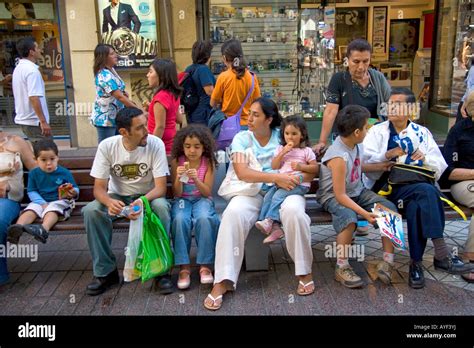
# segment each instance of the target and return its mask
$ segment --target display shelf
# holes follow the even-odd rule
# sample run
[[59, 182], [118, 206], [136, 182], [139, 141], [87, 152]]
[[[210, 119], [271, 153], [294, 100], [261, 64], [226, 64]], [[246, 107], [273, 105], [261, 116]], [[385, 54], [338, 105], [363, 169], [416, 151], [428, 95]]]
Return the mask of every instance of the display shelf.
[[290, 102], [296, 102], [297, 56], [296, 52], [298, 27], [298, 1], [276, 1], [264, 0], [260, 1], [238, 0], [232, 2], [223, 0], [214, 1], [210, 0], [210, 6], [209, 29], [210, 39], [214, 46], [211, 56], [211, 69], [216, 76], [223, 70], [221, 48], [224, 41], [233, 38], [239, 40], [242, 44], [245, 60], [250, 69], [255, 72], [258, 78], [262, 95], [273, 98], [278, 104], [280, 108], [285, 109]]

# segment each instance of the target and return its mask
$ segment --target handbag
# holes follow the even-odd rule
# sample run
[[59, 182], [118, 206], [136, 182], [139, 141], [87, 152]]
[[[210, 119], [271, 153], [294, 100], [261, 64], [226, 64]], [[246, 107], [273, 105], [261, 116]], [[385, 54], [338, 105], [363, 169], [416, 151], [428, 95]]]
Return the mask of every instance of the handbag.
[[251, 95], [254, 89], [255, 82], [255, 78], [253, 73], [251, 73], [252, 80], [252, 84], [250, 89], [245, 99], [237, 113], [232, 116], [228, 117], [223, 121], [221, 125], [219, 134], [216, 140], [216, 145], [218, 150], [224, 150], [230, 146], [235, 135], [241, 130], [240, 126], [241, 114], [243, 109]]
[[[436, 180], [434, 171], [426, 167], [417, 166], [399, 163], [396, 163], [391, 169], [388, 179], [387, 184], [381, 188], [378, 194], [383, 196], [387, 196], [391, 194], [393, 190], [393, 186], [420, 183], [427, 183], [435, 186]], [[461, 216], [465, 221], [467, 219], [463, 211], [455, 204], [451, 201], [438, 189], [438, 192], [440, 200], [447, 204]]]
[[[229, 200], [235, 196], [254, 196], [258, 194], [262, 187], [262, 183], [250, 183], [240, 180], [236, 174], [233, 167], [233, 163], [231, 162], [225, 178], [224, 179], [218, 191], [218, 195], [222, 197], [227, 200]], [[251, 145], [244, 151], [245, 158], [247, 159], [249, 168], [258, 171], [262, 171], [262, 167], [255, 157]], [[251, 138], [250, 133], [249, 136]]]
[[[146, 196], [139, 197], [143, 203], [143, 230], [142, 243], [141, 245], [143, 253], [142, 267], [141, 268], [142, 272], [141, 277], [143, 282], [160, 275], [167, 273], [171, 268], [173, 266], [174, 260], [169, 237], [160, 220], [157, 215], [153, 212]], [[138, 255], [140, 255], [140, 251], [139, 249]]]
[[417, 183], [428, 183], [434, 185], [436, 180], [435, 177], [435, 172], [429, 168], [399, 163], [396, 163], [391, 169], [388, 179], [388, 183], [391, 185], [401, 185]]

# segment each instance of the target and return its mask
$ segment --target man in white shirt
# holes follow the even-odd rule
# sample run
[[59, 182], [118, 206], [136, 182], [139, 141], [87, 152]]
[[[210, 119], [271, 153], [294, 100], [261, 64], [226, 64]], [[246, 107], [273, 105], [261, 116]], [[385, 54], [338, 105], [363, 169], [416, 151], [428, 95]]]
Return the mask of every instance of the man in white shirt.
[[[112, 223], [126, 205], [138, 205], [142, 207], [139, 197], [145, 195], [149, 201], [154, 212], [158, 215], [166, 231], [170, 231], [170, 206], [166, 199], [168, 166], [164, 144], [160, 138], [148, 134], [147, 127], [147, 119], [142, 110], [131, 107], [126, 107], [117, 114], [116, 125], [120, 135], [108, 138], [99, 144], [90, 175], [95, 178], [94, 187], [95, 200], [83, 208], [82, 212], [89, 245], [93, 261], [93, 271], [95, 279], [88, 285], [86, 293], [92, 296], [99, 295], [120, 281], [116, 264], [116, 259], [111, 246], [113, 228]], [[169, 277], [159, 277], [155, 283], [162, 294], [169, 293], [173, 290]], [[140, 212], [128, 214], [129, 219], [134, 220], [139, 217]]]
[[22, 130], [31, 142], [33, 143], [45, 138], [52, 138], [52, 132], [49, 123], [49, 115], [47, 107], [45, 92], [45, 85], [43, 79], [39, 70], [39, 66], [35, 64], [38, 58], [40, 58], [42, 53], [33, 37], [27, 37], [19, 40], [16, 47], [21, 59], [13, 72], [12, 83], [16, 112], [15, 123], [20, 125]]

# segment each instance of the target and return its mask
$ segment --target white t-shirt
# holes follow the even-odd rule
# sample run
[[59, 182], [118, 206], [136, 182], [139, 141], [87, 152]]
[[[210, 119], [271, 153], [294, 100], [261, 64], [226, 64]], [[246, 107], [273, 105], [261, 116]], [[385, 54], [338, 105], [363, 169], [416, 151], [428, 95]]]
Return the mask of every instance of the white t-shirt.
[[91, 176], [98, 179], [109, 179], [108, 189], [108, 193], [113, 193], [125, 196], [140, 195], [146, 194], [154, 188], [154, 178], [163, 177], [169, 175], [167, 159], [164, 144], [161, 139], [153, 135], [148, 135], [146, 147], [139, 147], [132, 151], [127, 151], [123, 144], [123, 139], [121, 135], [117, 135], [106, 139], [101, 142], [98, 147], [91, 171]]
[[49, 114], [46, 101], [45, 92], [45, 85], [43, 79], [39, 70], [39, 66], [27, 59], [21, 59], [13, 72], [12, 83], [12, 87], [14, 96], [16, 116], [15, 121], [16, 124], [33, 126], [39, 126], [39, 119], [34, 110], [29, 100], [29, 97], [34, 96], [38, 96], [41, 104], [42, 110], [47, 122], [49, 123]]

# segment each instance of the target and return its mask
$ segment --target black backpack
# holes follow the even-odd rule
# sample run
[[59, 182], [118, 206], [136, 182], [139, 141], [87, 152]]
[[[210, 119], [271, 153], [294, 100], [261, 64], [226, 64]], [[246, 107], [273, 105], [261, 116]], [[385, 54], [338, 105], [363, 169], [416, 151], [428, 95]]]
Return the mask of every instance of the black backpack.
[[187, 116], [193, 113], [199, 104], [199, 98], [197, 88], [193, 76], [194, 72], [198, 69], [195, 67], [189, 71], [184, 73], [184, 77], [180, 84], [182, 88], [183, 86], [183, 91], [181, 97], [181, 105], [183, 105]]

